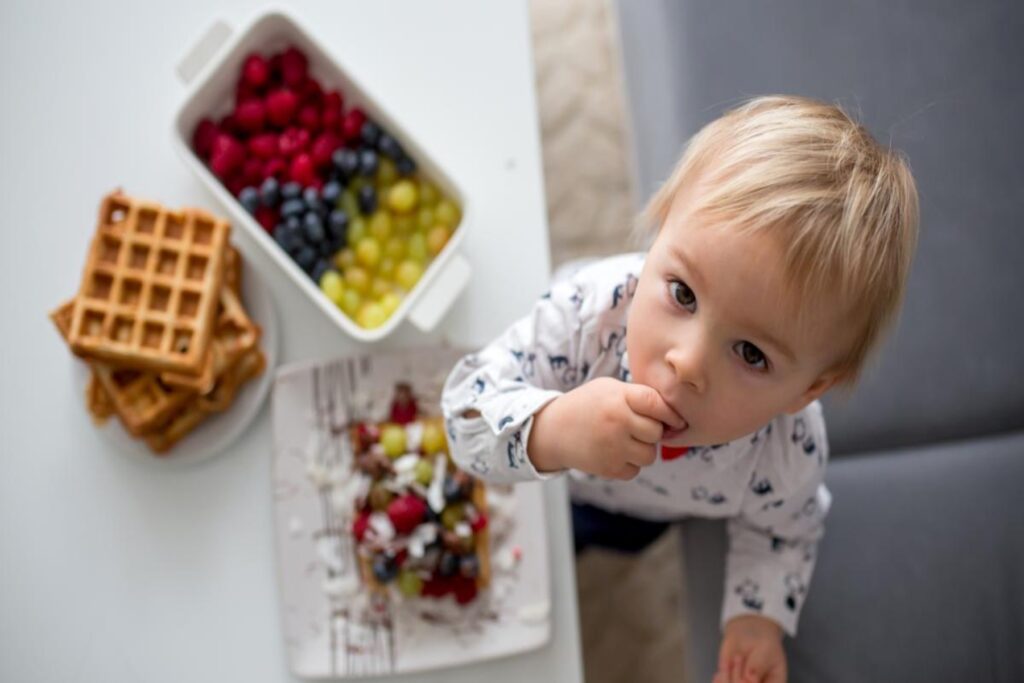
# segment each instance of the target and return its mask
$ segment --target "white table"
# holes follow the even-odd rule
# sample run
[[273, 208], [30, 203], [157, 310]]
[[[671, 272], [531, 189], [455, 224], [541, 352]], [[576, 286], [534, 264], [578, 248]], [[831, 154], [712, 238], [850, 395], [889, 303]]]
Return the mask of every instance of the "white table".
[[[72, 381], [72, 359], [45, 314], [76, 289], [99, 198], [114, 186], [173, 205], [218, 206], [174, 155], [170, 142], [171, 115], [182, 94], [173, 66], [215, 17], [204, 0], [178, 0], [173, 3], [57, 3], [22, 0], [0, 6], [0, 80], [4, 94], [0, 186], [7, 205], [0, 249], [4, 332], [0, 340], [0, 681], [290, 681], [282, 638], [271, 526], [269, 403], [245, 436], [214, 461], [183, 469], [156, 469], [112, 451], [93, 427]], [[453, 341], [475, 345], [495, 335], [530, 305], [546, 286], [549, 263], [526, 5], [521, 2], [376, 0], [369, 2], [293, 3], [295, 12], [389, 107], [412, 112], [411, 134], [432, 141], [475, 200], [479, 220], [463, 245], [475, 272], [471, 286], [440, 326]], [[549, 646], [528, 654], [415, 678], [424, 681], [581, 681], [573, 568], [564, 483], [546, 485], [553, 582], [553, 639]], [[282, 362], [338, 355], [355, 347], [282, 277], [263, 263], [281, 321]], [[238, 29], [260, 5], [228, 1], [217, 3], [219, 16]], [[405, 345], [423, 341], [406, 327], [389, 343]], [[238, 235], [242, 249], [257, 267], [256, 252]]]

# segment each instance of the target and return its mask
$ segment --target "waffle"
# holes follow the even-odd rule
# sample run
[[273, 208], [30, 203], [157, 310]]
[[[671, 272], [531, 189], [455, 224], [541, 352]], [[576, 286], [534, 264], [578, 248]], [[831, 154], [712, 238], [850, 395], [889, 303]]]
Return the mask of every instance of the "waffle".
[[86, 400], [87, 408], [94, 422], [99, 425], [104, 424], [111, 416], [115, 414], [115, 407], [109, 395], [99, 382], [94, 372], [90, 372], [89, 380], [86, 391]]
[[168, 451], [212, 413], [223, 411], [232, 404], [240, 387], [247, 381], [263, 372], [266, 364], [265, 357], [259, 348], [253, 347], [245, 353], [219, 378], [209, 395], [193, 395], [192, 399], [188, 402], [164, 424], [143, 436], [147, 444], [154, 452], [161, 454]]
[[169, 210], [156, 203], [134, 199], [115, 191], [103, 198], [96, 229], [73, 310], [67, 337], [73, 352], [87, 359], [104, 361], [141, 370], [153, 370], [200, 375], [205, 362], [222, 282], [226, 247], [230, 230], [228, 223], [198, 209]]
[[[95, 383], [102, 388], [127, 431], [137, 437], [165, 421], [194, 395], [194, 391], [169, 387], [161, 382], [155, 373], [123, 368], [117, 368], [107, 363], [88, 361]], [[76, 300], [70, 300], [51, 313], [51, 318], [63, 336], [67, 339]], [[91, 399], [89, 405], [95, 405]]]
[[221, 291], [213, 337], [206, 355], [202, 372], [197, 376], [182, 373], [162, 372], [159, 380], [171, 387], [190, 389], [202, 394], [207, 394], [213, 389], [216, 379], [248, 350], [256, 346], [261, 331], [249, 318], [239, 298], [240, 280], [240, 263], [238, 253], [233, 247], [228, 247], [225, 260], [224, 285]]

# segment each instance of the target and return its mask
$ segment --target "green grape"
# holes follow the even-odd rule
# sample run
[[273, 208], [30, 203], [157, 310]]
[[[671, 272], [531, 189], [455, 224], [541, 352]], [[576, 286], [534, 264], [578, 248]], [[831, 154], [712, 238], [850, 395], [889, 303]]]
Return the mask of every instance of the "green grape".
[[377, 276], [371, 279], [370, 293], [373, 298], [379, 300], [383, 298], [387, 294], [392, 292], [394, 285], [385, 278]]
[[380, 261], [382, 249], [378, 240], [371, 236], [365, 236], [358, 243], [355, 250], [357, 261], [368, 269], [374, 269]]
[[369, 234], [376, 238], [382, 244], [389, 238], [392, 233], [392, 220], [390, 214], [386, 211], [382, 209], [378, 209], [370, 218], [369, 223]]
[[418, 199], [418, 192], [415, 184], [409, 180], [402, 180], [394, 184], [387, 195], [388, 205], [392, 210], [398, 213], [406, 213], [413, 210], [416, 206]]
[[356, 259], [355, 252], [349, 248], [345, 248], [336, 253], [334, 258], [334, 262], [337, 268], [342, 271], [345, 271], [356, 263]]
[[417, 214], [417, 226], [420, 231], [427, 232], [436, 224], [435, 213], [433, 208], [429, 207], [421, 207]]
[[395, 273], [395, 280], [397, 284], [407, 292], [411, 291], [422, 276], [423, 272], [423, 268], [418, 262], [406, 259], [397, 266]]
[[344, 290], [344, 285], [342, 277], [338, 271], [333, 270], [329, 270], [322, 275], [319, 284], [320, 288], [331, 301], [340, 306]]
[[426, 240], [426, 244], [430, 254], [436, 256], [443, 249], [449, 238], [450, 234], [448, 228], [443, 225], [438, 224], [427, 233]]
[[342, 310], [351, 318], [355, 317], [362, 303], [362, 298], [358, 291], [348, 287], [344, 292], [340, 305]]
[[426, 263], [428, 253], [425, 235], [419, 231], [409, 237], [406, 248], [407, 252], [407, 257], [422, 264]]
[[386, 454], [392, 458], [397, 458], [406, 452], [407, 444], [407, 437], [405, 429], [401, 425], [395, 424], [387, 424], [381, 429], [380, 438], [380, 442], [383, 447]]
[[410, 213], [398, 214], [393, 217], [393, 223], [395, 231], [398, 235], [406, 236], [411, 234], [415, 231], [417, 223], [416, 216]]
[[345, 280], [348, 288], [355, 291], [361, 295], [365, 295], [369, 289], [370, 281], [370, 276], [367, 270], [357, 265], [351, 267], [345, 271]]
[[388, 256], [396, 260], [401, 260], [405, 255], [406, 248], [405, 243], [398, 235], [392, 235], [384, 244], [384, 253]]
[[454, 530], [455, 526], [464, 519], [464, 510], [462, 504], [457, 503], [446, 506], [441, 513], [441, 521], [444, 527], [449, 530]]
[[393, 279], [396, 267], [396, 260], [389, 256], [385, 255], [381, 260], [378, 266], [377, 270], [378, 276], [389, 279]]
[[374, 302], [365, 302], [360, 309], [356, 317], [357, 324], [366, 329], [372, 329], [381, 326], [387, 320], [387, 316], [381, 306]]
[[421, 206], [434, 206], [440, 198], [440, 194], [437, 188], [429, 181], [425, 179], [420, 179], [419, 183], [419, 188], [420, 202]]
[[453, 230], [459, 222], [460, 214], [459, 209], [452, 201], [447, 198], [443, 198], [438, 203], [436, 207], [436, 216], [437, 220]]
[[417, 462], [415, 469], [415, 477], [418, 482], [424, 486], [428, 486], [432, 483], [434, 469], [432, 464], [428, 459], [422, 458]]
[[422, 449], [426, 455], [430, 456], [446, 450], [446, 440], [443, 428], [441, 424], [437, 422], [427, 422], [424, 426], [421, 444]]
[[392, 186], [398, 178], [397, 168], [391, 159], [381, 155], [376, 176], [377, 185]]
[[402, 594], [407, 597], [416, 597], [421, 594], [423, 587], [423, 581], [415, 571], [403, 569], [399, 571], [397, 579], [397, 587]]
[[401, 298], [394, 291], [389, 291], [379, 299], [379, 303], [389, 318], [397, 309], [401, 303]]
[[344, 210], [345, 210], [351, 220], [357, 218], [360, 214], [358, 200], [354, 190], [348, 188], [340, 195], [338, 206]]
[[367, 225], [365, 219], [357, 216], [356, 218], [350, 220], [347, 237], [348, 245], [353, 248], [358, 244], [361, 239], [367, 235]]

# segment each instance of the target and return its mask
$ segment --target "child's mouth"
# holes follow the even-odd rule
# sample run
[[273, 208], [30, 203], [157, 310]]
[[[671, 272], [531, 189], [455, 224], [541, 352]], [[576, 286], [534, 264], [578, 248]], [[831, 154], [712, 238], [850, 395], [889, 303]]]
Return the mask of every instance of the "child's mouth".
[[667, 442], [677, 438], [684, 434], [688, 430], [689, 426], [687, 423], [682, 428], [676, 429], [670, 429], [666, 424], [661, 441], [663, 442]]

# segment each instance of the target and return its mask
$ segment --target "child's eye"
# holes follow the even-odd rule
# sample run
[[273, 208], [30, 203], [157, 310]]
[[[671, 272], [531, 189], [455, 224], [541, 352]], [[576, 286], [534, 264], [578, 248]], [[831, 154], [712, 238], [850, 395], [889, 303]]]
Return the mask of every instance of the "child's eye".
[[670, 294], [676, 302], [690, 312], [693, 313], [696, 308], [696, 298], [694, 293], [690, 287], [683, 282], [678, 280], [671, 280], [669, 283]]
[[767, 358], [759, 348], [747, 341], [740, 341], [734, 347], [734, 349], [741, 359], [750, 367], [757, 370], [767, 370]]

